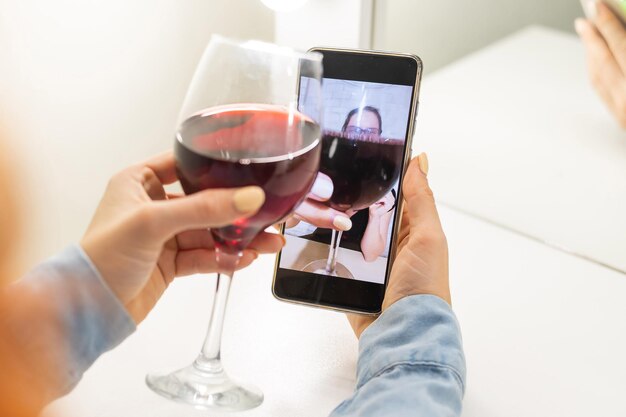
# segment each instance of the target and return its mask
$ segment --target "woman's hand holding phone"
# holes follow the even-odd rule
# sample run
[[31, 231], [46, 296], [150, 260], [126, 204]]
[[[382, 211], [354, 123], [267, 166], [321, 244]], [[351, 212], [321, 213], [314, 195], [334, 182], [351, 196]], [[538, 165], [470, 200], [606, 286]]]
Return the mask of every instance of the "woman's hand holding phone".
[[[134, 165], [120, 172], [112, 178], [88, 229], [81, 241], [81, 245], [110, 289], [125, 307], [136, 323], [141, 322], [156, 303], [175, 277], [201, 273], [218, 271], [214, 242], [207, 228], [226, 224], [240, 218], [253, 215], [264, 202], [264, 193], [254, 187], [224, 190], [208, 190], [188, 196], [168, 195], [163, 186], [177, 181], [173, 152], [166, 152], [143, 163]], [[238, 269], [244, 268], [252, 263], [260, 253], [276, 253], [284, 244], [284, 239], [279, 235], [268, 233], [260, 233], [243, 253]]]
[[626, 28], [614, 13], [601, 1], [589, 2], [595, 6], [589, 9], [595, 10], [595, 16], [589, 16], [593, 20], [580, 19], [576, 20], [576, 29], [584, 44], [586, 50], [590, 79], [595, 89], [617, 119], [622, 128], [626, 129]]
[[[404, 206], [401, 227], [399, 234], [397, 253], [387, 287], [382, 308], [383, 312], [397, 301], [408, 296], [420, 294], [428, 294], [438, 296], [450, 304], [451, 300], [448, 275], [448, 252], [447, 241], [440, 222], [433, 195], [427, 181], [428, 159], [424, 153], [412, 160], [405, 176], [403, 187]], [[375, 317], [348, 314], [348, 318], [357, 338], [374, 321]]]

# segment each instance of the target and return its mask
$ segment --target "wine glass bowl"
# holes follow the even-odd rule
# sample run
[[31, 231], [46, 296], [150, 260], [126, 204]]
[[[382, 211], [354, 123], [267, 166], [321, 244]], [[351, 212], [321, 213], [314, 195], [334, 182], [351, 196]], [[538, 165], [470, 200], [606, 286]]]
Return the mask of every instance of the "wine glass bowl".
[[333, 194], [326, 203], [333, 209], [344, 212], [350, 210], [357, 211], [369, 207], [388, 193], [397, 181], [401, 172], [404, 147], [404, 142], [399, 140], [382, 138], [378, 135], [366, 134], [357, 134], [346, 132], [323, 131], [320, 171], [330, 177], [333, 183]]
[[[334, 209], [343, 212], [362, 210], [369, 207], [387, 194], [398, 180], [402, 167], [404, 148], [404, 141], [381, 137], [378, 132], [352, 128], [341, 132], [326, 130], [323, 133], [320, 166], [320, 171], [330, 177], [333, 183], [333, 194], [325, 204]], [[342, 232], [333, 230], [330, 245], [328, 259], [312, 261], [304, 267], [302, 271], [353, 279], [353, 275], [346, 267], [337, 261], [338, 253]]]
[[264, 189], [266, 202], [253, 217], [240, 219], [232, 225], [211, 230], [216, 242], [223, 246], [223, 250], [242, 251], [259, 232], [289, 215], [304, 198], [312, 186], [319, 166], [320, 149], [319, 144], [320, 130], [318, 125], [305, 115], [295, 111], [290, 111], [281, 105], [244, 104], [217, 106], [191, 117], [184, 122], [176, 137], [175, 152], [177, 163], [177, 173], [185, 193], [189, 194], [211, 188], [228, 188], [255, 185]]

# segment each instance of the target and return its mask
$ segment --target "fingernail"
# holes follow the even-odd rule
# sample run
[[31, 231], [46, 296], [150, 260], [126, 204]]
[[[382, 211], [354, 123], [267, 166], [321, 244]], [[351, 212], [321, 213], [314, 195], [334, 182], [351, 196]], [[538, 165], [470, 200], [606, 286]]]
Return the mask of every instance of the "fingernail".
[[320, 199], [327, 200], [332, 196], [333, 192], [333, 187], [332, 183], [322, 178], [318, 177], [313, 186], [310, 192]]
[[581, 18], [579, 18], [575, 20], [575, 29], [578, 34], [581, 35], [583, 34], [585, 27], [585, 20]]
[[348, 217], [337, 215], [333, 220], [333, 226], [342, 231], [346, 231], [350, 230], [352, 226], [352, 222], [351, 221]]
[[595, 0], [591, 0], [587, 2], [587, 12], [589, 16], [587, 16], [591, 19], [595, 19], [598, 13], [597, 7], [597, 3]]
[[259, 257], [259, 253], [257, 251], [253, 250], [251, 250], [251, 252], [255, 260]]
[[283, 248], [285, 246], [287, 242], [285, 236], [281, 234], [277, 235], [280, 236], [281, 240], [282, 238], [282, 244]]
[[233, 203], [236, 210], [242, 213], [247, 213], [256, 211], [262, 206], [265, 201], [265, 196], [264, 191], [259, 187], [251, 186], [240, 189], [233, 194]]
[[429, 164], [427, 154], [425, 153], [421, 153], [418, 157], [418, 164], [420, 169], [424, 175], [428, 175], [429, 168]]

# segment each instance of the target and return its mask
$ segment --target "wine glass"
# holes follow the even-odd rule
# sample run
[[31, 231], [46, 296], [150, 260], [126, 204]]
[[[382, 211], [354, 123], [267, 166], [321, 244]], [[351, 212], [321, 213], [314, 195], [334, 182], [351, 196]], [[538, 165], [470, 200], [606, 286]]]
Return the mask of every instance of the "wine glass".
[[[177, 173], [184, 191], [188, 194], [211, 188], [228, 188], [254, 185], [263, 188], [266, 198], [260, 210], [252, 217], [238, 220], [231, 225], [210, 230], [214, 241], [218, 266], [217, 285], [211, 313], [209, 329], [201, 352], [191, 365], [169, 374], [149, 374], [146, 378], [147, 385], [159, 395], [200, 408], [222, 411], [234, 411], [250, 409], [263, 403], [263, 395], [258, 389], [237, 384], [225, 373], [220, 360], [221, 334], [231, 279], [243, 251], [259, 232], [289, 216], [310, 190], [318, 171], [320, 154], [320, 132], [322, 56], [316, 53], [299, 53], [290, 49], [256, 41], [239, 42], [215, 36], [209, 42], [193, 78], [182, 109], [175, 144]], [[305, 77], [308, 100], [312, 102], [304, 112], [297, 109], [301, 77]]]
[[[333, 183], [333, 194], [325, 204], [334, 209], [343, 212], [355, 212], [367, 208], [385, 196], [397, 182], [402, 168], [404, 147], [404, 141], [381, 137], [379, 132], [350, 125], [350, 116], [342, 131], [323, 130], [320, 171], [330, 177]], [[337, 261], [338, 250], [343, 231], [333, 230], [328, 258], [312, 261], [304, 267], [302, 271], [354, 279], [352, 273], [343, 265]], [[364, 106], [356, 111], [368, 111], [369, 106]]]

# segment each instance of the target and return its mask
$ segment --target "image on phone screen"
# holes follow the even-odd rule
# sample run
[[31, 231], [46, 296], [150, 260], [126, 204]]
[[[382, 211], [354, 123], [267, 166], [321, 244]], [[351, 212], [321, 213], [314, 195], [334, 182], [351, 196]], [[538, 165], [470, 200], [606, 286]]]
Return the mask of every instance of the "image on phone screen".
[[[405, 140], [408, 131], [413, 91], [413, 86], [328, 78], [323, 78], [323, 88], [322, 153], [320, 171], [333, 186], [332, 196], [326, 202], [310, 199], [305, 202], [313, 207], [329, 208], [350, 218], [352, 225], [351, 229], [342, 233], [336, 260], [336, 268], [326, 268], [333, 233], [331, 229], [318, 227], [303, 220], [293, 227], [285, 229], [286, 244], [280, 256], [279, 268], [378, 284], [384, 284], [391, 246], [392, 230], [397, 215], [399, 178], [403, 167]], [[309, 82], [317, 82], [302, 76], [300, 87], [299, 107], [302, 111], [318, 102], [309, 94]]]

